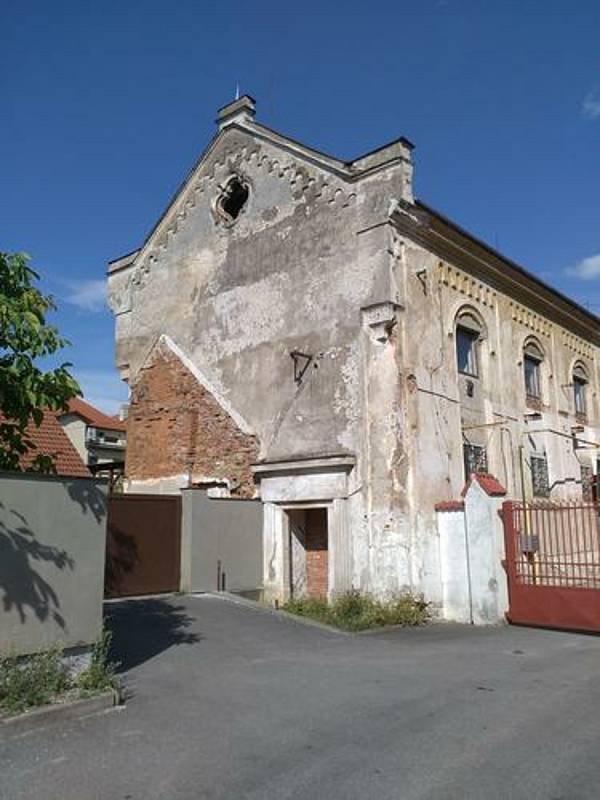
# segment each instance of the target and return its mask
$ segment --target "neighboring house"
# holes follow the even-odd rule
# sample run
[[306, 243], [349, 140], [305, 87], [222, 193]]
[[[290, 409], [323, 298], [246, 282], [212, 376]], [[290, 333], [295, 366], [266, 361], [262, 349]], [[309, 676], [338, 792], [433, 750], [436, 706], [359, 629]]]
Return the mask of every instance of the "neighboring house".
[[58, 420], [84, 462], [96, 473], [104, 467], [122, 468], [125, 461], [126, 439], [126, 421], [105, 414], [81, 398], [77, 397], [69, 400], [69, 410], [58, 415]]
[[259, 494], [264, 506], [264, 583], [267, 594], [284, 597], [297, 578], [312, 593], [334, 592], [354, 587], [382, 594], [410, 588], [438, 604], [441, 598], [440, 545], [434, 507], [440, 501], [457, 499], [470, 472], [491, 471], [515, 498], [524, 482], [527, 496], [558, 498], [581, 497], [581, 486], [598, 470], [600, 331], [598, 318], [412, 196], [413, 145], [403, 138], [350, 162], [327, 156], [256, 123], [252, 98], [244, 97], [219, 111], [219, 130], [140, 249], [109, 264], [109, 296], [116, 321], [117, 366], [130, 387], [127, 463], [128, 488], [137, 491], [178, 491], [183, 485], [222, 485], [234, 498]]
[[[38, 456], [49, 456], [52, 460], [55, 472], [58, 476], [69, 477], [91, 477], [91, 473], [59, 423], [55, 412], [46, 411], [39, 427], [32, 422], [28, 426], [26, 430], [26, 437], [36, 448], [27, 451], [20, 459], [20, 467], [26, 471], [32, 469]], [[0, 414], [0, 422], [4, 419]]]

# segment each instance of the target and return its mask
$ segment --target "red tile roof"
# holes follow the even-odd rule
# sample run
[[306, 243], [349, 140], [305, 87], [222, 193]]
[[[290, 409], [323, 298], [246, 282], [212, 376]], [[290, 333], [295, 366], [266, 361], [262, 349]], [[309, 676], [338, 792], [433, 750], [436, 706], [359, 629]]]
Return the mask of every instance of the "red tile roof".
[[81, 417], [87, 423], [95, 427], [124, 432], [126, 429], [126, 423], [116, 417], [110, 416], [102, 412], [81, 398], [76, 396], [69, 401], [69, 413], [75, 414]]
[[[22, 469], [27, 470], [31, 468], [38, 454], [52, 456], [57, 475], [73, 477], [90, 477], [91, 474], [60, 424], [55, 412], [46, 411], [39, 428], [32, 421], [27, 429], [28, 438], [34, 443], [36, 449], [28, 451], [21, 457], [20, 464]], [[0, 419], [5, 420], [0, 414]]]
[[484, 491], [491, 496], [506, 496], [507, 491], [501, 483], [492, 475], [488, 473], [472, 473], [465, 485], [461, 493], [464, 498], [472, 481], [476, 480]]
[[434, 507], [436, 511], [445, 512], [456, 511], [460, 511], [464, 509], [464, 501], [454, 500], [449, 500], [447, 501], [442, 501], [437, 503]]

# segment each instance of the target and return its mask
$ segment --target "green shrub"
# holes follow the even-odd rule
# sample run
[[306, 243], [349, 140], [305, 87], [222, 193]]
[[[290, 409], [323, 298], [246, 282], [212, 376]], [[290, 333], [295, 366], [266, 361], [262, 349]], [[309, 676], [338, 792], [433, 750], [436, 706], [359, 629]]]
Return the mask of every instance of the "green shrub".
[[283, 606], [284, 610], [296, 615], [309, 617], [313, 619], [324, 621], [328, 621], [329, 611], [328, 601], [324, 598], [316, 597], [301, 597], [288, 600]]
[[117, 665], [109, 660], [109, 653], [111, 634], [104, 630], [93, 647], [89, 666], [73, 678], [63, 660], [63, 650], [57, 646], [27, 658], [20, 658], [13, 654], [0, 658], [0, 711], [12, 714], [22, 712], [29, 708], [43, 705], [53, 702], [66, 692], [73, 692], [75, 696], [86, 696], [116, 686], [115, 672]]
[[43, 705], [50, 702], [57, 695], [67, 690], [70, 684], [69, 676], [62, 660], [62, 650], [58, 647], [55, 647], [24, 660], [12, 654], [0, 659], [0, 709], [10, 713], [18, 713], [29, 707]]
[[409, 593], [403, 593], [386, 602], [377, 600], [368, 594], [362, 594], [355, 590], [334, 597], [332, 601], [322, 598], [302, 598], [292, 599], [284, 604], [283, 609], [293, 614], [304, 616], [333, 625], [348, 631], [356, 631], [391, 625], [413, 626], [425, 624], [430, 618], [429, 607], [427, 603]]

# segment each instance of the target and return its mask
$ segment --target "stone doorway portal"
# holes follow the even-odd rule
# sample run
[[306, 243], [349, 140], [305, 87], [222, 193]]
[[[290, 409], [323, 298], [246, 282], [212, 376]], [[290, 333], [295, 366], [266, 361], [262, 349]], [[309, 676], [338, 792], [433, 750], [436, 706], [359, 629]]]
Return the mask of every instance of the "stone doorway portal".
[[290, 594], [294, 597], [308, 596], [313, 597], [327, 597], [329, 587], [328, 574], [329, 564], [328, 547], [327, 509], [323, 507], [291, 509], [287, 510], [289, 521], [289, 558]]

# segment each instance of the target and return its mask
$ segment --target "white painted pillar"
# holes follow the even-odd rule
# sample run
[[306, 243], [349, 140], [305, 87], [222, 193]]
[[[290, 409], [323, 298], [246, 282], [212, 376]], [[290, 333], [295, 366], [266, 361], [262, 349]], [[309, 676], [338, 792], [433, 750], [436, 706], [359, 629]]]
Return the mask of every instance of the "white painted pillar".
[[343, 498], [337, 498], [329, 505], [327, 513], [329, 561], [328, 572], [328, 583], [330, 596], [348, 591], [352, 588], [352, 553], [350, 544], [347, 517], [347, 500]]
[[264, 502], [263, 507], [263, 551], [264, 597], [267, 602], [278, 600], [282, 602], [286, 599], [289, 593], [289, 588], [287, 579], [288, 571], [288, 549], [286, 540], [288, 531], [284, 512], [276, 503]]
[[466, 537], [468, 545], [468, 558], [472, 599], [472, 615], [474, 624], [492, 624], [504, 621], [504, 615], [508, 608], [508, 585], [506, 573], [503, 567], [504, 549], [503, 525], [499, 512], [504, 497], [489, 496], [482, 488], [476, 480], [472, 480], [465, 498]]

